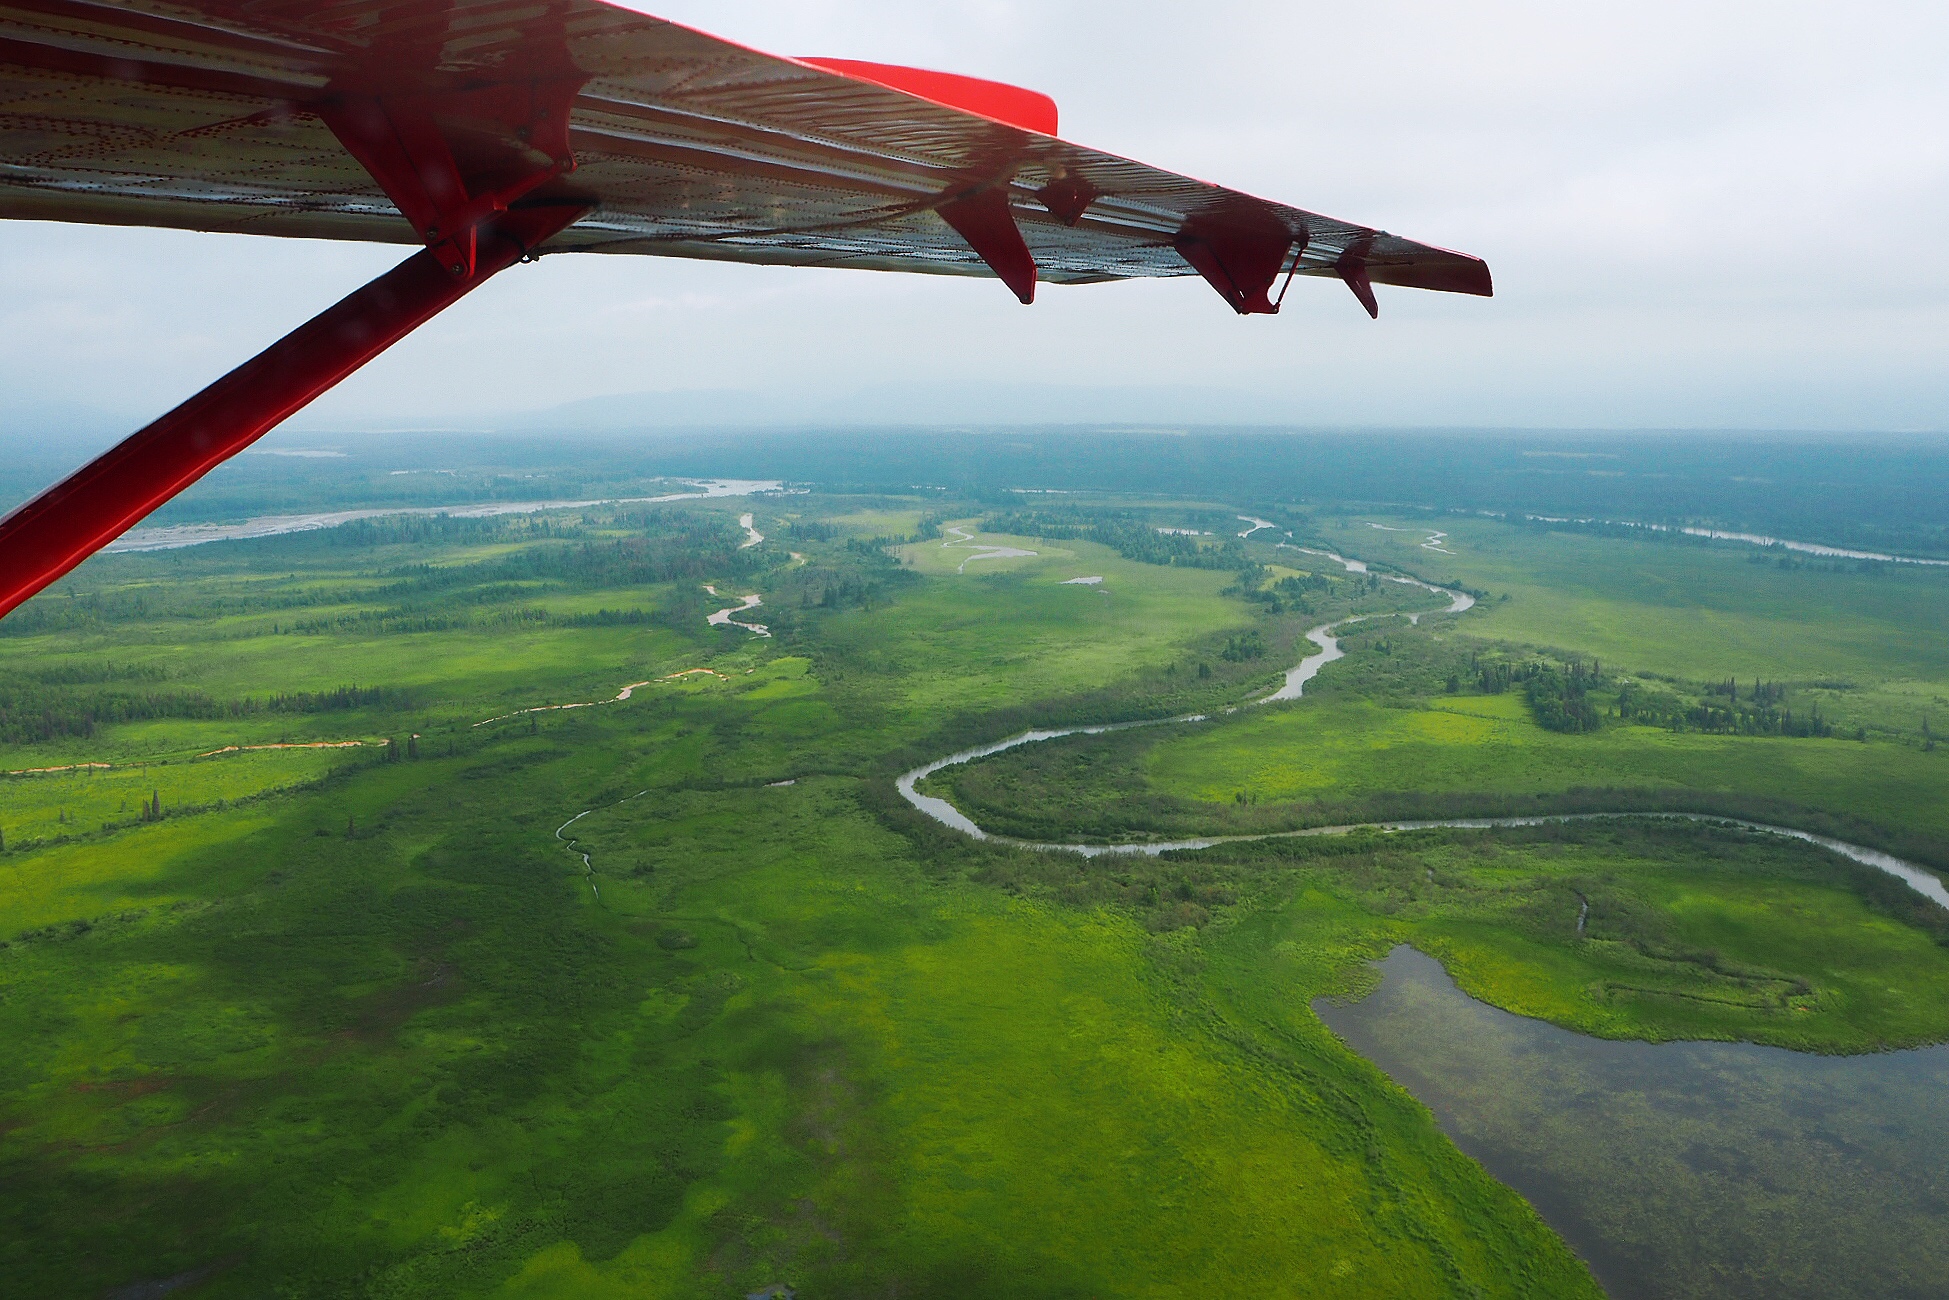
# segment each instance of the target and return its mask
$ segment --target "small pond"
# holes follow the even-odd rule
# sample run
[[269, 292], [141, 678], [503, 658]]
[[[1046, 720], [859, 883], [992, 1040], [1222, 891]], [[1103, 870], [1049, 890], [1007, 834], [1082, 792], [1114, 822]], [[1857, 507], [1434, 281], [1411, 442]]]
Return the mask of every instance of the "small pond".
[[1587, 1262], [1613, 1299], [1894, 1300], [1949, 1297], [1949, 1046], [1853, 1057], [1823, 1057], [1745, 1044], [1616, 1042], [1597, 1039], [1495, 1009], [1464, 994], [1436, 961], [1404, 945], [1379, 964], [1383, 983], [1359, 1003], [1316, 1002], [1316, 1012], [1347, 1043], [1429, 1107], [1448, 1136], [1497, 1178], [1522, 1193]]

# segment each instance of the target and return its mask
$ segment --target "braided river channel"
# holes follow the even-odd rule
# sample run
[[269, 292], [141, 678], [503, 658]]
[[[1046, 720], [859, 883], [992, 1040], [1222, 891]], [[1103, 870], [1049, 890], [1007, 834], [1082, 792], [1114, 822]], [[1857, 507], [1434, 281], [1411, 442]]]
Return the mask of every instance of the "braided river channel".
[[[1381, 985], [1358, 1003], [1319, 1000], [1313, 1009], [1340, 1038], [1422, 1102], [1457, 1146], [1522, 1195], [1583, 1258], [1614, 1300], [1813, 1300], [1817, 1297], [1896, 1300], [1949, 1297], [1949, 1045], [1838, 1058], [1742, 1043], [1605, 1041], [1499, 1010], [1464, 994], [1436, 961], [1404, 945], [1378, 964]], [[1224, 842], [1219, 838], [1124, 844], [1033, 843], [990, 834], [946, 800], [919, 792], [917, 783], [943, 768], [1057, 737], [1211, 721], [1207, 714], [1035, 731], [943, 757], [900, 776], [897, 788], [914, 808], [962, 834], [1030, 849], [1092, 856], [1194, 850]], [[1697, 818], [1809, 841], [1895, 876], [1947, 908], [1949, 892], [1933, 872], [1872, 849], [1777, 826]], [[1305, 684], [1341, 654], [1333, 632], [1350, 618], [1306, 633], [1317, 650], [1289, 671], [1281, 688], [1237, 708], [1301, 698]], [[1562, 817], [1373, 823], [1380, 830], [1530, 824]], [[1473, 605], [1468, 595], [1378, 573], [1449, 598], [1447, 615]], [[1313, 552], [1363, 574], [1365, 564], [1326, 552]], [[1343, 825], [1288, 834], [1339, 834], [1357, 828]]]

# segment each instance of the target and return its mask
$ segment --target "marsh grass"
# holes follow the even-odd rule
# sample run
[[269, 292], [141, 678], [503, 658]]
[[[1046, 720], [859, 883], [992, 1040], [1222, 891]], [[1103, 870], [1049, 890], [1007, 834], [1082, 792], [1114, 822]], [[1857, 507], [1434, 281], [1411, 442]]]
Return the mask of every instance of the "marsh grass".
[[[1750, 1037], [1837, 1050], [1944, 1036], [1945, 957], [1927, 927], [1823, 856], [1697, 829], [1349, 839], [1098, 863], [974, 844], [917, 817], [891, 792], [890, 775], [934, 745], [1104, 709], [1138, 717], [1233, 700], [1269, 684], [1307, 618], [1251, 600], [1234, 573], [1141, 565], [1083, 541], [986, 573], [845, 543], [923, 528], [939, 501], [793, 497], [803, 527], [739, 561], [729, 522], [580, 519], [518, 537], [475, 529], [341, 546], [316, 537], [102, 563], [71, 580], [100, 601], [0, 640], [0, 670], [95, 657], [148, 665], [216, 698], [362, 683], [413, 690], [413, 709], [286, 719], [154, 719], [90, 737], [89, 753], [154, 758], [268, 735], [421, 734], [417, 759], [348, 762], [280, 754], [146, 769], [205, 781], [228, 806], [6, 853], [0, 874], [0, 1274], [24, 1294], [89, 1296], [190, 1273], [204, 1296], [724, 1296], [784, 1279], [806, 1294], [939, 1296], [1242, 1295], [1327, 1287], [1344, 1296], [1597, 1296], [1586, 1270], [1521, 1200], [1452, 1148], [1422, 1109], [1323, 1029], [1308, 1000], [1358, 989], [1370, 960], [1407, 935], [1441, 953], [1482, 996], [1602, 1034]], [[884, 599], [797, 604], [768, 643], [706, 629], [691, 581], [583, 581], [559, 563], [529, 582], [452, 580], [425, 601], [444, 631], [384, 630], [401, 566], [502, 564], [532, 549], [626, 540], [632, 528], [699, 538], [686, 562], [771, 597], [807, 576]], [[1344, 716], [1347, 740], [1393, 711], [1327, 699], [1241, 718], [1274, 753], [1304, 716]], [[615, 706], [477, 720], [703, 667]], [[0, 826], [60, 807], [67, 785], [0, 782]], [[1443, 712], [1432, 745], [1512, 720]], [[80, 755], [77, 741], [22, 749], [8, 768]], [[649, 609], [644, 623], [592, 627], [571, 615]], [[1589, 933], [1565, 932], [1574, 892], [1593, 900]], [[1267, 656], [1225, 660], [1222, 649], [1256, 636]], [[1419, 698], [1411, 672], [1375, 698]], [[321, 623], [294, 635], [281, 602]]]

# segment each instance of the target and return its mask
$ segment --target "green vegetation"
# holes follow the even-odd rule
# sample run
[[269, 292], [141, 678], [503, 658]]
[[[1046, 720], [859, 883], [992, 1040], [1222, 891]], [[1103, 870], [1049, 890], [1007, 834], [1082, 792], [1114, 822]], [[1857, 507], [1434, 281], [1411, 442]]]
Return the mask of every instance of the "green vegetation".
[[[1871, 737], [1915, 741], [1925, 718], [1949, 719], [1949, 585], [1943, 569], [1853, 562], [1791, 563], [1783, 568], [1758, 547], [1663, 535], [1663, 541], [1516, 526], [1501, 521], [1437, 516], [1425, 527], [1396, 532], [1368, 526], [1375, 521], [1406, 530], [1412, 521], [1384, 514], [1351, 514], [1338, 522], [1321, 520], [1322, 535], [1343, 551], [1392, 562], [1434, 580], [1448, 580], [1491, 595], [1469, 622], [1472, 635], [1595, 657], [1613, 668], [1704, 686], [1758, 678], [1786, 686], [1809, 710], [1815, 703], [1842, 735], [1863, 727]], [[1442, 554], [1419, 544], [1431, 528], [1449, 529]]]
[[[1315, 902], [1322, 894], [1357, 906], [1368, 922], [1365, 944], [1408, 942], [1440, 958], [1466, 991], [1498, 1006], [1606, 1038], [1747, 1040], [1821, 1052], [1871, 1050], [1943, 1039], [1942, 991], [1949, 993], [1949, 916], [1916, 905], [1904, 887], [1869, 868], [1852, 866], [1806, 846], [1783, 846], [1745, 834], [1625, 822], [1496, 833], [1427, 832], [1320, 852], [1319, 841], [1297, 841], [1301, 849], [1242, 847], [1211, 856], [1259, 870], [1288, 864], [1294, 883], [1276, 906], [1247, 924], [1254, 938], [1232, 941], [1232, 960], [1254, 964], [1266, 978], [1280, 966], [1279, 945], [1315, 943]], [[1264, 1000], [1265, 979], [1239, 979]]]
[[[1941, 757], [1886, 730], [1866, 741], [1654, 727], [1617, 715], [1622, 681], [1652, 683], [1679, 631], [1636, 628], [1638, 658], [1565, 636], [1519, 638], [1495, 601], [1479, 617], [1402, 620], [1441, 604], [1424, 591], [1322, 567], [1290, 550], [1154, 531], [1214, 526], [1203, 504], [982, 515], [979, 502], [877, 492], [583, 509], [491, 520], [383, 520], [316, 534], [98, 560], [0, 626], [1, 767], [0, 799], [0, 1272], [25, 1294], [90, 1296], [173, 1278], [208, 1296], [732, 1296], [784, 1281], [808, 1296], [1594, 1296], [1595, 1283], [1528, 1205], [1455, 1150], [1420, 1106], [1327, 1032], [1307, 1005], [1371, 981], [1365, 962], [1405, 940], [1441, 957], [1467, 989], [1501, 1006], [1609, 1037], [1719, 1037], [1838, 1052], [1949, 1039], [1946, 918], [1887, 879], [1814, 849], [1706, 827], [1625, 823], [1264, 841], [1160, 858], [1082, 858], [973, 842], [914, 813], [891, 782], [915, 763], [1032, 725], [1214, 713], [1214, 722], [1033, 745], [935, 778], [984, 823], [1095, 835], [1268, 827], [1416, 800], [1617, 800], [1698, 792], [1872, 824], [1889, 839], [1944, 837]], [[1221, 712], [1276, 682], [1317, 622], [1374, 614], [1300, 704]], [[1664, 688], [1693, 701], [1732, 674], [1811, 690], [1778, 660], [1714, 663]], [[751, 591], [770, 639], [704, 621]], [[1538, 665], [1521, 690], [1481, 691], [1481, 665]], [[1596, 728], [1539, 726], [1554, 705]], [[743, 549], [743, 508], [768, 540]]]
[[[1565, 604], [1567, 625], [1629, 627], [1629, 638], [1592, 636], [1602, 658], [1585, 658], [1590, 640], [1547, 651], [1502, 639], [1519, 600], [1494, 596], [1460, 620], [1360, 623], [1341, 642], [1348, 655], [1309, 687], [1306, 702], [1252, 710], [1194, 728], [1074, 739], [1006, 754], [936, 775], [933, 784], [987, 828], [1036, 839], [1135, 839], [1209, 832], [1252, 833], [1391, 818], [1646, 810], [1695, 811], [1784, 823], [1873, 844], [1949, 869], [1949, 768], [1921, 711], [1908, 727], [1881, 722], [1886, 701], [1949, 688], [1949, 667], [1931, 658], [1903, 664], [1903, 647], [1920, 645], [1905, 629], [1878, 641], [1826, 621], [1835, 603], [1896, 619], [1885, 574], [1823, 576], [1868, 591], [1841, 591], [1799, 612], [1774, 588], [1779, 571], [1701, 547], [1599, 539], [1588, 545], [1611, 548], [1616, 574], [1600, 583], [1595, 553], [1571, 566], [1545, 547], [1522, 553], [1570, 588], [1536, 591], [1535, 608]], [[1699, 612], [1668, 589], [1665, 604], [1598, 596], [1597, 587], [1664, 587], [1663, 569], [1641, 570], [1668, 558], [1737, 625], [1772, 620], [1766, 678], [1705, 672], [1688, 681], [1665, 671], [1702, 650], [1692, 641]], [[1949, 574], [1920, 569], [1899, 575], [1902, 615], [1925, 627], [1949, 618]], [[1529, 548], [1533, 532], [1480, 522], [1446, 544], [1460, 555], [1476, 536]], [[1930, 681], [1870, 677], [1871, 654], [1888, 645], [1895, 670], [1937, 673]], [[1405, 560], [1425, 533], [1366, 530]], [[1441, 559], [1473, 586], [1489, 563]], [[1862, 672], [1852, 683], [1819, 676], [1839, 660]], [[1716, 660], [1722, 669], [1746, 653], [1737, 641]]]
[[[1112, 548], [1124, 558], [1150, 564], [1234, 570], [1250, 566], [1243, 543], [1228, 534], [1232, 515], [1198, 516], [1190, 520], [1208, 527], [1163, 529], [1150, 511], [1068, 509], [1064, 510], [1011, 511], [989, 517], [982, 526], [987, 530], [1052, 539], [1087, 539]], [[1219, 541], [1204, 542], [1199, 535], [1210, 533], [1212, 523], [1222, 530]]]

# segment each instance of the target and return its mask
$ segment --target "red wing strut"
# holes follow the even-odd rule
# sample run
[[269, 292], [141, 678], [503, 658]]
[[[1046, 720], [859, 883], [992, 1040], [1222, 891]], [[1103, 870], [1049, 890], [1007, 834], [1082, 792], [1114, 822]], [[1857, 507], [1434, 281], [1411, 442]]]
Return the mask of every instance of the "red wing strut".
[[513, 261], [549, 252], [621, 253], [997, 277], [1026, 304], [1039, 283], [1080, 284], [1136, 277], [1201, 275], [1242, 315], [1277, 311], [1271, 291], [1297, 277], [1339, 278], [1374, 312], [1373, 284], [1489, 295], [1491, 278], [1482, 261], [1226, 189], [1058, 139], [1056, 105], [1045, 96], [982, 79], [851, 61], [782, 59], [592, 0], [0, 0], [0, 217], [418, 244], [424, 250], [0, 523], [0, 616], [411, 330]]

